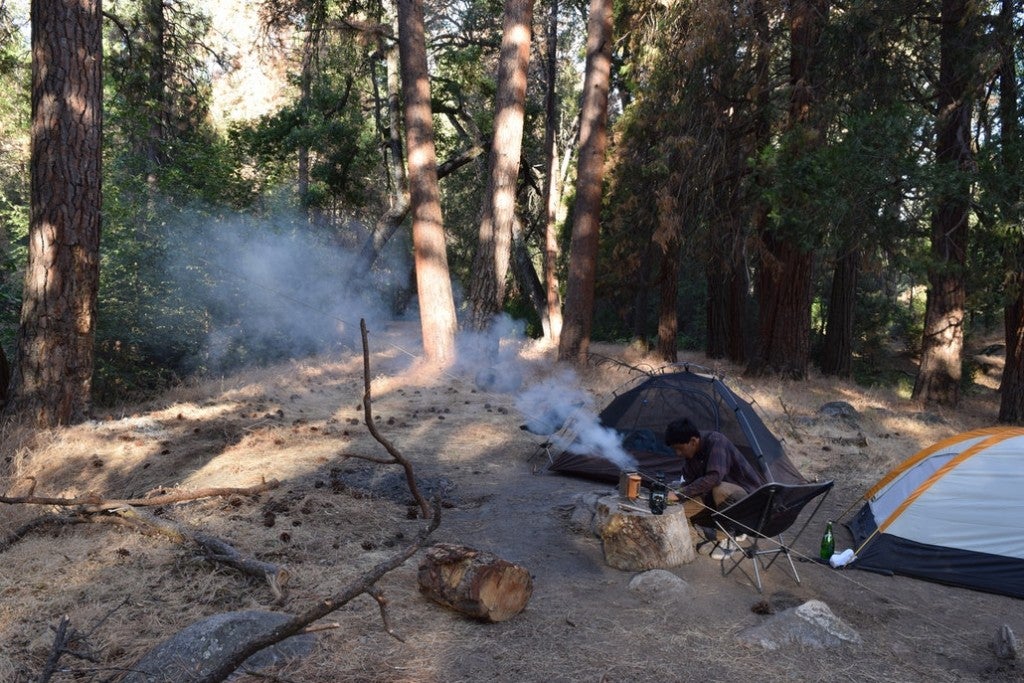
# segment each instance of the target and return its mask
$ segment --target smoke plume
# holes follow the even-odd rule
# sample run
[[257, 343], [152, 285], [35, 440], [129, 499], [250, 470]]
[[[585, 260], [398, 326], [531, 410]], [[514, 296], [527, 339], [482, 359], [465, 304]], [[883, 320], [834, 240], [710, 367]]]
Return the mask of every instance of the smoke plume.
[[555, 447], [577, 454], [598, 456], [614, 463], [622, 469], [637, 468], [638, 462], [622, 447], [622, 436], [615, 430], [601, 424], [594, 410], [592, 396], [580, 387], [576, 374], [568, 370], [561, 370], [517, 395], [516, 406], [525, 419], [522, 428], [538, 435], [547, 436]]

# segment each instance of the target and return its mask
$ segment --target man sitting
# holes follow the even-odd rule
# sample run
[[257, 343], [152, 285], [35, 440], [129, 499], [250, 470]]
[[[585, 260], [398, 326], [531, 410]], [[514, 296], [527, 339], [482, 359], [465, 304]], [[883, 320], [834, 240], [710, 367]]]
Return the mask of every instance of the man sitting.
[[[702, 433], [687, 419], [675, 420], [666, 427], [665, 443], [684, 459], [682, 485], [677, 494], [669, 493], [669, 501], [682, 499], [685, 517], [693, 523], [693, 519], [707, 508], [719, 509], [735, 503], [765, 483], [764, 479], [725, 435], [714, 431]], [[736, 548], [719, 536], [719, 542], [712, 553], [713, 559], [722, 559]]]

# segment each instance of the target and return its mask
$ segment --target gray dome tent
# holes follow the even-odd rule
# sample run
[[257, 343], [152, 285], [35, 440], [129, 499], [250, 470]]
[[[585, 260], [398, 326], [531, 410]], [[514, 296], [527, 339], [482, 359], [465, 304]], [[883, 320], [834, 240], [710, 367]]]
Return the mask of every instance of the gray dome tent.
[[[616, 430], [622, 437], [622, 446], [637, 459], [639, 472], [650, 476], [663, 471], [669, 481], [680, 476], [682, 460], [663, 443], [665, 427], [675, 419], [688, 418], [702, 431], [717, 431], [726, 435], [768, 481], [790, 484], [806, 483], [805, 479], [787, 457], [782, 444], [767, 427], [748, 402], [742, 399], [725, 384], [721, 377], [709, 372], [694, 371], [692, 365], [683, 364], [645, 373], [609, 402], [599, 415], [600, 425]], [[621, 472], [619, 465], [595, 454], [574, 452], [576, 448], [568, 448], [553, 457], [548, 469], [558, 473], [609, 482], [617, 481]]]

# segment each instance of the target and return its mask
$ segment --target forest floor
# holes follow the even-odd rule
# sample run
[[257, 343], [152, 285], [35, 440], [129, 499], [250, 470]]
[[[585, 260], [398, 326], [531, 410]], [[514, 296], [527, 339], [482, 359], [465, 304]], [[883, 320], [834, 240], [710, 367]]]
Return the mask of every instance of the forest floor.
[[[377, 603], [363, 595], [327, 617], [314, 651], [303, 659], [234, 680], [311, 682], [604, 681], [1020, 681], [1021, 665], [996, 658], [991, 643], [1004, 624], [1024, 635], [1024, 611], [1019, 600], [911, 579], [799, 561], [800, 585], [777, 565], [765, 574], [763, 596], [737, 573], [723, 578], [718, 563], [705, 555], [670, 571], [688, 584], [685, 597], [651, 601], [627, 589], [633, 575], [605, 564], [599, 538], [570, 529], [569, 511], [576, 493], [611, 492], [614, 487], [548, 473], [541, 438], [523, 430], [515, 393], [484, 392], [465, 371], [437, 374], [418, 365], [398, 327], [371, 336], [372, 410], [382, 434], [412, 463], [424, 493], [444, 496], [441, 524], [427, 543], [447, 541], [484, 549], [527, 568], [534, 578], [534, 593], [524, 612], [500, 624], [477, 623], [427, 600], [417, 589], [417, 566], [423, 551], [379, 581], [397, 639], [386, 633]], [[410, 496], [398, 467], [376, 465], [354, 456], [387, 456], [363, 423], [363, 355], [356, 349], [179, 388], [153, 401], [77, 426], [29, 436], [10, 428], [0, 451], [9, 474], [0, 481], [2, 495], [140, 497], [158, 491], [250, 486], [277, 478], [280, 487], [257, 495], [216, 497], [162, 506], [158, 516], [228, 541], [242, 553], [288, 567], [291, 577], [280, 605], [265, 583], [203, 559], [196, 550], [117, 526], [90, 523], [36, 531], [0, 548], [0, 681], [37, 681], [53, 648], [55, 626], [64, 614], [96, 657], [92, 662], [64, 655], [52, 681], [112, 681], [147, 649], [201, 617], [242, 609], [301, 612], [407, 545], [425, 523], [410, 513]], [[997, 379], [982, 375], [957, 411], [926, 410], [893, 392], [817, 376], [803, 382], [745, 379], [740, 369], [697, 355], [687, 359], [725, 373], [727, 383], [753, 399], [769, 426], [785, 441], [790, 458], [809, 479], [835, 479], [836, 487], [795, 550], [813, 557], [826, 519], [848, 518], [862, 494], [887, 470], [921, 448], [960, 431], [993, 424], [998, 410]], [[773, 651], [741, 643], [736, 635], [777, 611], [818, 598], [862, 637], [860, 643], [825, 649], [792, 645]], [[658, 365], [625, 347], [596, 345], [593, 351], [623, 361], [596, 363], [569, 378], [591, 394], [597, 409], [636, 375], [628, 366]], [[528, 344], [517, 351], [524, 387], [554, 376], [553, 351]], [[48, 507], [10, 504], [1, 508], [0, 541]], [[858, 411], [854, 419], [827, 417], [818, 408], [830, 401], [846, 401]], [[850, 547], [849, 534], [839, 525], [836, 548]]]

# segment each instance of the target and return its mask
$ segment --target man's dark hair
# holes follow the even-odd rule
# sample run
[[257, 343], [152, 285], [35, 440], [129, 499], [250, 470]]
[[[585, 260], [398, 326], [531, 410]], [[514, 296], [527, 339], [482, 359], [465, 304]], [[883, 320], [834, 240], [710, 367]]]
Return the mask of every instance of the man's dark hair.
[[700, 432], [694, 424], [687, 418], [683, 418], [669, 423], [666, 428], [664, 440], [666, 445], [669, 446], [680, 443], [685, 443], [696, 437], [700, 437]]

